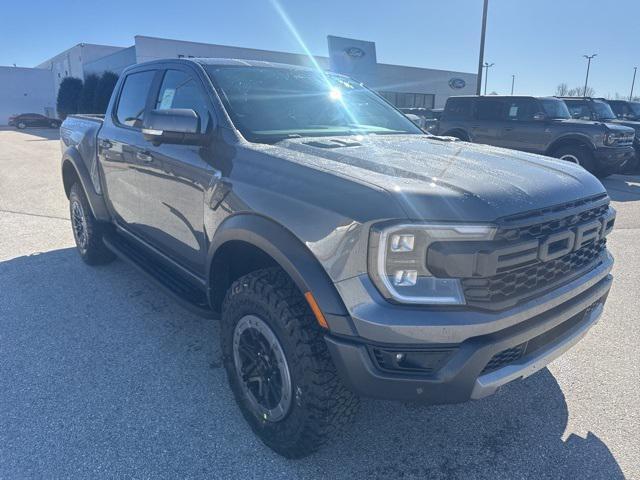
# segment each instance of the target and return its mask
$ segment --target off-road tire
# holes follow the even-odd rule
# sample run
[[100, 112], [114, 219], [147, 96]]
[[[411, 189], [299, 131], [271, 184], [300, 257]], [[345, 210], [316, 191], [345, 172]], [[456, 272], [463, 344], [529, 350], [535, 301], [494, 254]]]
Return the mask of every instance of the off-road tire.
[[597, 175], [600, 173], [592, 153], [588, 148], [580, 146], [568, 146], [566, 147], [562, 147], [555, 151], [553, 155], [555, 157], [573, 163], [577, 163], [592, 174]]
[[[108, 225], [97, 221], [93, 215], [84, 191], [80, 183], [76, 182], [71, 186], [69, 197], [70, 215], [74, 237], [77, 249], [83, 261], [90, 265], [98, 265], [112, 262], [116, 257], [104, 244], [102, 239], [109, 227]], [[76, 229], [79, 220], [78, 215], [83, 216], [82, 227], [86, 235], [86, 240], [81, 240]]]
[[[360, 401], [339, 379], [323, 338], [323, 333], [303, 296], [285, 272], [278, 268], [268, 268], [255, 271], [242, 277], [233, 283], [224, 300], [222, 310], [221, 339], [224, 364], [233, 393], [243, 415], [255, 433], [265, 444], [278, 453], [288, 458], [300, 458], [311, 454], [324, 444], [330, 436], [354, 418]], [[280, 342], [290, 374], [292, 397], [288, 411], [281, 420], [273, 422], [258, 417], [242, 387], [243, 381], [236, 371], [233, 349], [234, 332], [239, 320], [248, 315], [257, 316], [267, 324]]]

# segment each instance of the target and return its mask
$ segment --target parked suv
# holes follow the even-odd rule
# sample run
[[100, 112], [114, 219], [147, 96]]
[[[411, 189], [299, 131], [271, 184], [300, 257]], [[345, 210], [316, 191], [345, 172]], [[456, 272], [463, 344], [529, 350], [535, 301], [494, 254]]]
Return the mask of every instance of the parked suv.
[[634, 102], [622, 100], [597, 99], [608, 104], [615, 115], [615, 120], [606, 120], [612, 122], [633, 128], [636, 132], [634, 146], [636, 154], [634, 160], [627, 165], [624, 170], [625, 173], [634, 173], [640, 171], [640, 102]]
[[233, 394], [248, 424], [267, 445], [287, 457], [300, 457], [314, 451], [355, 414], [360, 396], [430, 403], [454, 403], [488, 396], [509, 382], [531, 375], [577, 343], [599, 319], [612, 282], [612, 260], [605, 243], [616, 216], [602, 183], [579, 166], [548, 158], [427, 135], [379, 96], [348, 77], [287, 65], [224, 59], [172, 59], [132, 65], [121, 74], [105, 116], [69, 116], [61, 126], [62, 177], [78, 254], [89, 265], [111, 262], [116, 255], [138, 268], [194, 312], [219, 318], [222, 358]]
[[8, 118], [8, 126], [14, 126], [19, 129], [24, 129], [28, 127], [42, 127], [59, 128], [62, 122], [61, 120], [49, 117], [36, 113], [25, 113], [23, 114], [15, 115]]
[[448, 98], [437, 129], [439, 135], [456, 137], [463, 140], [546, 155], [577, 163], [596, 175], [605, 176], [619, 170], [634, 157], [634, 130], [620, 125], [587, 120], [572, 119], [567, 107], [560, 99], [550, 97], [508, 96], [462, 96]]

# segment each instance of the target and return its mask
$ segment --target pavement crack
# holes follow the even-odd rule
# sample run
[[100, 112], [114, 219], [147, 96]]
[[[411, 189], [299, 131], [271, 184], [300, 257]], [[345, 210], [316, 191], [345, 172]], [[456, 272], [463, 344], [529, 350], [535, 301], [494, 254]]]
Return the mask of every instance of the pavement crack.
[[69, 221], [69, 218], [62, 217], [51, 215], [38, 214], [34, 213], [19, 211], [0, 209], [0, 212], [13, 214], [30, 216], [44, 218], [55, 219], [60, 220]]

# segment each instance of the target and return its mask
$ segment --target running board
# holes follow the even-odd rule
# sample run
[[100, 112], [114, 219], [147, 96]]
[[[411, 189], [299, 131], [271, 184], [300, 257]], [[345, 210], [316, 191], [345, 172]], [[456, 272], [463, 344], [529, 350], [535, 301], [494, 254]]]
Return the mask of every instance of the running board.
[[103, 238], [104, 245], [121, 259], [135, 268], [142, 273], [174, 299], [184, 308], [200, 316], [207, 318], [215, 318], [216, 314], [210, 309], [205, 293], [167, 267], [163, 265], [149, 253], [117, 233], [114, 233]]

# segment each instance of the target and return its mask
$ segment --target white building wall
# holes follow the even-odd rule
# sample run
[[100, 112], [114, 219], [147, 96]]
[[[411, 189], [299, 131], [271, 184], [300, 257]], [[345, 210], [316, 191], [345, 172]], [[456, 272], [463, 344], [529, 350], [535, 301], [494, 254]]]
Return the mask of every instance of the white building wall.
[[[477, 75], [471, 73], [457, 72], [377, 63], [374, 79], [368, 83], [369, 87], [379, 91], [433, 94], [435, 108], [443, 107], [448, 97], [454, 95], [474, 94]], [[135, 36], [136, 63], [166, 58], [194, 57], [233, 58], [237, 59], [258, 60], [305, 66], [313, 66], [313, 62], [306, 55], [193, 42], [142, 36]], [[315, 56], [314, 60], [322, 69], [329, 70], [329, 57]], [[459, 89], [452, 88], [449, 82], [453, 79], [463, 79], [466, 87]]]
[[0, 125], [6, 125], [10, 115], [24, 113], [39, 113], [55, 117], [55, 98], [52, 72], [46, 70], [35, 68], [7, 67], [0, 67]]
[[119, 75], [126, 67], [136, 63], [136, 51], [135, 46], [132, 46], [85, 64], [84, 67], [84, 71], [85, 77], [90, 74], [100, 75], [108, 70]]
[[[250, 60], [260, 60], [272, 62], [306, 66], [313, 66], [313, 62], [305, 55], [290, 53], [219, 45], [140, 36], [135, 36], [135, 46], [137, 63], [165, 58], [190, 57], [230, 58]], [[321, 68], [328, 69], [329, 59], [325, 57], [314, 57]]]
[[48, 70], [53, 73], [53, 83], [56, 96], [60, 84], [65, 77], [74, 77], [84, 79], [84, 65], [121, 50], [124, 48], [112, 46], [81, 43], [57, 55], [42, 63], [36, 67]]
[[[395, 65], [378, 63], [376, 67], [376, 81], [368, 86], [373, 89], [383, 91], [435, 94], [434, 108], [443, 108], [448, 97], [456, 95], [471, 95], [475, 94], [477, 74]], [[450, 84], [451, 79], [462, 79], [465, 83], [464, 88], [454, 89]]]

